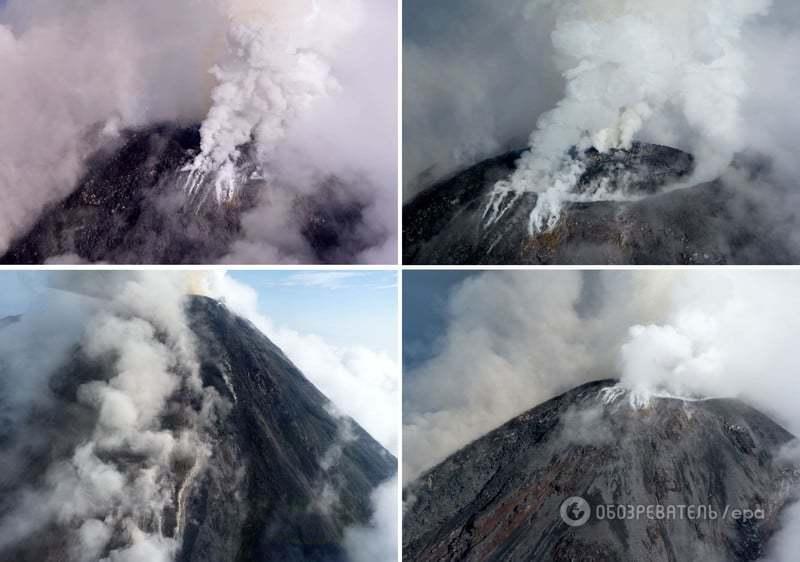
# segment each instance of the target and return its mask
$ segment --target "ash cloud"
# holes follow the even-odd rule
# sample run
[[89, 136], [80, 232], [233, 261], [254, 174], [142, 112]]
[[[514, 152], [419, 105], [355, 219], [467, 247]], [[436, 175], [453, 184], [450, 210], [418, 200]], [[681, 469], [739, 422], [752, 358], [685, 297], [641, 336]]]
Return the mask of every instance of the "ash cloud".
[[665, 303], [661, 285], [668, 286], [670, 276], [666, 275], [657, 283], [642, 276], [617, 273], [585, 274], [567, 271], [533, 275], [529, 272], [488, 272], [466, 280], [451, 294], [447, 313], [448, 327], [433, 357], [406, 376], [404, 387], [404, 481], [408, 482], [455, 451], [516, 415], [559, 393], [589, 380], [607, 378], [615, 372], [619, 342], [624, 339], [633, 317], [660, 318]]
[[187, 125], [202, 123], [200, 152], [179, 181], [194, 198], [214, 197], [223, 202], [232, 198], [243, 179], [238, 165], [243, 145], [254, 142], [255, 155], [268, 186], [246, 218], [241, 237], [227, 261], [248, 257], [248, 262], [305, 262], [320, 259], [300, 244], [286, 244], [284, 240], [301, 237], [301, 226], [284, 200], [317, 191], [331, 176], [343, 179], [342, 194], [363, 210], [362, 230], [354, 259], [367, 262], [395, 261], [396, 95], [396, 6], [392, 0], [307, 0], [290, 4], [247, 0], [180, 0], [167, 4], [153, 0], [108, 3], [86, 0], [67, 10], [54, 0], [10, 0], [0, 11], [0, 70], [7, 85], [0, 94], [0, 118], [6, 123], [0, 136], [0, 253], [6, 250], [13, 239], [27, 231], [47, 205], [68, 196], [83, 173], [88, 157], [101, 149], [113, 150], [121, 130], [142, 128], [165, 122]]

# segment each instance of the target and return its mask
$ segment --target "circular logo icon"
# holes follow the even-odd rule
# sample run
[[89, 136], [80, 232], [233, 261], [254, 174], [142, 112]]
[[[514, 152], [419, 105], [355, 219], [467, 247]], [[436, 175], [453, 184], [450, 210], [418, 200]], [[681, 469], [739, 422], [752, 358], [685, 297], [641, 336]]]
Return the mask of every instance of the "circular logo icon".
[[570, 497], [562, 503], [560, 511], [562, 520], [568, 525], [572, 527], [578, 527], [584, 525], [589, 519], [591, 514], [591, 510], [588, 502], [581, 497]]

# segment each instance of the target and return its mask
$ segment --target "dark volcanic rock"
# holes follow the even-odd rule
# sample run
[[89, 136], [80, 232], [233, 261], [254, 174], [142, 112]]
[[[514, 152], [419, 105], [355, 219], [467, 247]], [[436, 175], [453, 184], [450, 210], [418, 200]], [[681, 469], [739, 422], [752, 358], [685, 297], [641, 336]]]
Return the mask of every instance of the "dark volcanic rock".
[[604, 180], [610, 187], [640, 197], [634, 201], [607, 201], [568, 204], [557, 226], [551, 231], [531, 236], [528, 229], [529, 215], [536, 205], [537, 193], [521, 195], [499, 221], [487, 226], [484, 214], [494, 185], [511, 174], [522, 151], [516, 151], [485, 161], [427, 189], [403, 207], [403, 263], [424, 265], [469, 264], [658, 264], [792, 263], [794, 258], [786, 248], [787, 231], [771, 216], [762, 216], [752, 201], [744, 200], [736, 188], [721, 181], [660, 193], [661, 189], [677, 180], [688, 177], [693, 165], [692, 157], [675, 149], [648, 144], [635, 144], [630, 151], [616, 150], [604, 155], [590, 150], [585, 156], [587, 168], [577, 187], [578, 193], [594, 192]]
[[[368, 524], [372, 515], [371, 493], [378, 485], [396, 474], [397, 460], [352, 420], [341, 420], [330, 413], [331, 403], [320, 393], [272, 342], [248, 322], [230, 313], [222, 303], [202, 297], [192, 297], [187, 305], [190, 325], [194, 333], [203, 385], [215, 388], [225, 403], [206, 435], [212, 454], [204, 469], [191, 480], [178, 466], [175, 504], [182, 510], [181, 546], [177, 562], [235, 561], [343, 562], [348, 559], [342, 543], [346, 527]], [[50, 385], [59, 405], [39, 413], [26, 433], [38, 435], [46, 445], [29, 454], [23, 470], [0, 475], [0, 518], [14, 508], [12, 492], [41, 483], [52, 463], [70, 456], [77, 445], [84, 443], [96, 425], [95, 412], [77, 402], [77, 389], [81, 384], [109, 377], [109, 364], [88, 360], [78, 348], [68, 362], [53, 378]], [[67, 529], [52, 525], [45, 534], [0, 550], [0, 560], [55, 562], [63, 560], [70, 542]], [[338, 498], [329, 510], [319, 508], [319, 497], [324, 484], [331, 485]], [[321, 461], [333, 447], [341, 447], [341, 457], [325, 472]], [[166, 428], [185, 414], [167, 411], [162, 422]], [[165, 512], [163, 529], [175, 527], [178, 515]], [[342, 439], [342, 423], [349, 425], [353, 438]], [[0, 444], [7, 448], [14, 446], [0, 430]], [[189, 490], [182, 500], [177, 488], [183, 488]], [[126, 463], [126, 458], [115, 458], [114, 463]]]
[[[32, 228], [17, 239], [0, 259], [0, 264], [40, 264], [51, 258], [67, 256], [72, 260], [126, 264], [201, 264], [218, 262], [230, 252], [232, 244], [243, 236], [242, 215], [254, 207], [269, 188], [260, 175], [250, 147], [245, 147], [238, 167], [243, 181], [234, 200], [222, 205], [217, 204], [214, 195], [187, 197], [183, 189], [187, 174], [180, 171], [192, 161], [199, 150], [200, 138], [198, 126], [183, 127], [169, 124], [138, 131], [124, 131], [120, 140], [92, 157], [87, 164], [85, 173], [72, 195], [46, 208]], [[364, 228], [365, 203], [360, 201], [335, 178], [328, 178], [317, 192], [296, 196], [293, 218], [319, 262], [352, 263], [367, 244], [360, 237]], [[380, 235], [369, 236], [370, 245], [380, 241]]]
[[[765, 554], [766, 544], [779, 527], [781, 511], [794, 499], [792, 494], [800, 478], [800, 469], [777, 457], [781, 448], [794, 437], [761, 413], [735, 400], [686, 401], [675, 399], [654, 399], [646, 409], [634, 410], [624, 398], [607, 405], [601, 398], [601, 391], [615, 381], [598, 381], [577, 388], [530, 410], [461, 450], [405, 488], [404, 551], [405, 561], [526, 561], [530, 560], [677, 561], [687, 560], [724, 561], [756, 560]], [[615, 519], [598, 517], [597, 505], [712, 506], [720, 515], [717, 519], [693, 517]], [[559, 512], [565, 499], [576, 496], [588, 501], [591, 517], [583, 526], [571, 527], [564, 523]], [[726, 507], [764, 511], [764, 517], [739, 519], [721, 517]]]
[[345, 559], [341, 544], [345, 527], [356, 524], [367, 524], [371, 515], [370, 493], [376, 486], [396, 474], [396, 460], [353, 421], [355, 440], [344, 444], [342, 458], [326, 477], [338, 483], [339, 501], [330, 515], [321, 514], [310, 508], [322, 478], [320, 459], [339, 437], [340, 424], [327, 410], [329, 402], [289, 361], [280, 349], [246, 321], [230, 314], [225, 307], [210, 299], [194, 298], [189, 309], [192, 326], [200, 341], [203, 382], [214, 386], [234, 404], [225, 422], [221, 423], [211, 465], [201, 485], [190, 500], [191, 521], [179, 561], [236, 560], [333, 561]]
[[181, 187], [180, 169], [192, 160], [200, 141], [199, 127], [182, 128], [164, 125], [143, 131], [123, 133], [121, 144], [100, 152], [88, 162], [86, 172], [77, 189], [66, 199], [45, 209], [40, 219], [27, 234], [16, 241], [0, 262], [8, 264], [37, 264], [55, 256], [72, 255], [91, 262], [164, 264], [203, 263], [221, 258], [237, 235], [241, 211], [253, 205], [251, 190], [242, 190], [243, 198], [236, 206], [218, 206], [211, 198], [202, 204], [187, 200]]

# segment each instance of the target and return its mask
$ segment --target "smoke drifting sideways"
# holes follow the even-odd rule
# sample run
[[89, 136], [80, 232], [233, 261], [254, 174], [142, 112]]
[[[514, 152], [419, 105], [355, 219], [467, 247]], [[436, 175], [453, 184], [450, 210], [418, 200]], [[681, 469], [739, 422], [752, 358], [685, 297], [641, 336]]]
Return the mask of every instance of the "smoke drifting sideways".
[[[284, 239], [301, 236], [282, 202], [292, 194], [314, 192], [329, 177], [341, 178], [346, 195], [366, 207], [363, 261], [391, 261], [395, 251], [396, 105], [396, 7], [392, 0], [307, 0], [292, 3], [249, 0], [180, 0], [166, 4], [155, 0], [114, 2], [82, 1], [68, 10], [54, 0], [10, 0], [0, 12], [0, 70], [7, 86], [0, 95], [0, 117], [6, 125], [0, 136], [0, 252], [31, 225], [47, 204], [62, 199], [75, 188], [87, 158], [99, 149], [112, 147], [120, 132], [163, 122], [202, 123], [200, 152], [185, 170], [185, 187], [191, 196], [224, 202], [234, 198], [243, 173], [237, 167], [244, 144], [252, 144], [270, 192], [250, 214], [235, 260], [246, 247], [253, 261], [302, 261], [306, 255], [292, 255]], [[278, 232], [259, 225], [280, 222]]]
[[[8, 484], [16, 481], [20, 470], [43, 471], [37, 484], [5, 490], [0, 523], [0, 549], [6, 550], [48, 529], [61, 529], [66, 540], [64, 555], [67, 560], [172, 561], [179, 545], [186, 514], [184, 501], [211, 451], [204, 439], [204, 425], [213, 418], [218, 399], [215, 391], [201, 388], [192, 336], [183, 316], [182, 299], [186, 288], [180, 276], [149, 273], [50, 273], [47, 306], [4, 329], [0, 343], [2, 349], [4, 441], [11, 444], [0, 456]], [[81, 372], [60, 372], [81, 346]], [[91, 377], [92, 370], [109, 373], [107, 377]], [[174, 416], [174, 424], [163, 423], [166, 415]]]
[[[443, 174], [506, 150], [517, 149], [520, 122], [533, 128], [526, 151], [512, 176], [496, 185], [487, 220], [499, 220], [510, 202], [522, 192], [539, 192], [539, 202], [529, 222], [533, 232], [553, 227], [565, 202], [577, 199], [574, 187], [583, 170], [583, 162], [568, 155], [570, 148], [606, 150], [629, 147], [634, 140], [677, 147], [696, 156], [695, 175], [674, 188], [694, 185], [720, 177], [738, 154], [758, 153], [771, 161], [776, 183], [796, 187], [797, 164], [790, 155], [800, 128], [793, 102], [798, 73], [788, 61], [798, 56], [800, 9], [788, 0], [686, 1], [670, 2], [627, 0], [533, 0], [508, 3], [508, 12], [495, 9], [497, 4], [473, 1], [456, 10], [461, 26], [445, 23], [439, 36], [413, 42], [408, 54], [425, 62], [413, 76], [422, 88], [405, 106], [411, 122], [405, 133], [410, 152], [406, 157], [406, 176], [413, 179], [433, 164], [434, 156]], [[509, 44], [504, 48], [492, 45], [470, 65], [470, 72], [483, 78], [456, 77], [452, 85], [424, 86], [445, 62], [453, 63], [451, 52], [458, 41], [470, 41], [462, 27], [478, 21], [487, 29], [501, 29]], [[466, 141], [487, 148], [460, 162], [439, 153], [427, 157], [413, 148], [445, 130], [451, 147]], [[508, 122], [503, 104], [516, 112], [516, 121], [504, 127], [486, 127], [474, 118], [464, 121], [454, 112], [476, 113], [490, 122], [495, 115]], [[447, 97], [455, 109], [439, 111], [436, 132], [425, 122]], [[502, 96], [480, 81], [484, 78], [503, 85]], [[524, 35], [533, 54], [517, 46]], [[415, 17], [419, 20], [437, 14], [431, 10]], [[406, 185], [406, 195], [413, 195], [418, 187]]]
[[[431, 360], [404, 376], [403, 480], [406, 485], [452, 453], [519, 414], [571, 388], [593, 380], [616, 377], [620, 382], [615, 392], [627, 397], [632, 407], [640, 407], [662, 395], [692, 400], [714, 397], [736, 397], [767, 414], [796, 435], [800, 435], [800, 398], [798, 346], [800, 342], [800, 321], [794, 312], [800, 304], [800, 273], [792, 271], [737, 271], [725, 272], [652, 271], [634, 272], [487, 272], [467, 280], [451, 293], [448, 309], [448, 327]], [[791, 546], [791, 531], [798, 527], [787, 522], [787, 529], [774, 543]]]

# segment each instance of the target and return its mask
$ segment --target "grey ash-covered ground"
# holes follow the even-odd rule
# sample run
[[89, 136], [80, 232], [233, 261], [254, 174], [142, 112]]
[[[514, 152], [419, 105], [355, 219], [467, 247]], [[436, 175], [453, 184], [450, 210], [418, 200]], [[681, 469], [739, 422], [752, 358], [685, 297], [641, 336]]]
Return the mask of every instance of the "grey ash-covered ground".
[[[178, 562], [234, 561], [343, 562], [349, 559], [343, 542], [347, 527], [369, 524], [373, 511], [370, 493], [381, 483], [397, 474], [397, 460], [353, 421], [333, 416], [330, 402], [304, 376], [274, 344], [247, 321], [230, 313], [222, 303], [203, 297], [192, 297], [188, 304], [189, 323], [195, 335], [203, 385], [214, 387], [227, 405], [207, 433], [212, 454], [206, 466], [189, 481], [187, 471], [176, 465], [176, 501], [185, 512], [180, 517], [174, 512], [164, 513], [160, 525], [166, 529], [175, 529], [180, 541]], [[79, 385], [109, 377], [109, 364], [89, 359], [76, 347], [71, 359], [54, 374], [50, 385], [56, 405], [38, 412], [30, 421], [40, 442], [17, 469], [0, 477], [0, 517], [13, 510], [14, 491], [37, 486], [46, 476], [48, 467], [70, 455], [74, 448], [89, 436], [96, 423], [96, 413], [75, 399]], [[51, 562], [64, 560], [73, 521], [50, 525], [45, 532], [0, 550], [0, 560]], [[326, 509], [317, 508], [319, 492], [327, 482], [338, 498]], [[0, 442], [4, 447], [21, 449], [12, 428], [0, 426]], [[333, 447], [341, 447], [341, 456], [325, 471], [322, 460]], [[177, 410], [164, 413], [164, 426], [181, 423], [182, 414]], [[178, 395], [171, 402], [197, 409], [201, 405], [188, 403]], [[123, 467], [126, 462], [136, 463], [136, 458], [105, 459]], [[342, 440], [342, 423], [349, 423], [350, 438]], [[178, 488], [188, 490], [186, 497], [178, 498]]]
[[[781, 451], [794, 437], [771, 419], [737, 400], [715, 399], [702, 401], [656, 398], [644, 409], [633, 409], [624, 396], [608, 403], [602, 391], [614, 385], [616, 381], [599, 381], [580, 386], [525, 413], [465, 447], [406, 487], [403, 495], [407, 506], [403, 524], [404, 560], [408, 562], [553, 560], [654, 561], [702, 560], [707, 561], [753, 561], [766, 555], [770, 539], [780, 528], [783, 510], [795, 500], [800, 471]], [[640, 519], [617, 520], [597, 519], [595, 510], [586, 525], [571, 528], [561, 520], [561, 503], [573, 496], [584, 497], [594, 511], [596, 505], [711, 505], [722, 514], [725, 507], [764, 510], [764, 519]]]
[[741, 163], [741, 182], [719, 180], [678, 190], [663, 189], [688, 177], [694, 164], [691, 155], [659, 145], [634, 144], [630, 151], [614, 150], [602, 155], [592, 150], [586, 154], [587, 168], [578, 185], [576, 192], [592, 191], [603, 179], [634, 197], [627, 201], [576, 202], [568, 204], [554, 229], [531, 236], [528, 227], [530, 213], [536, 205], [537, 193], [523, 193], [499, 220], [489, 225], [484, 216], [495, 183], [511, 175], [523, 151], [514, 151], [480, 163], [424, 190], [403, 207], [403, 263], [423, 265], [506, 264], [548, 265], [553, 264], [686, 264], [770, 264], [795, 263], [798, 257], [795, 247], [795, 218], [784, 192], [761, 178], [767, 173], [762, 162]]
[[[198, 264], [218, 262], [231, 252], [233, 243], [246, 236], [242, 223], [243, 215], [263, 202], [259, 198], [268, 197], [269, 188], [261, 177], [249, 146], [245, 146], [238, 167], [244, 180], [233, 201], [219, 205], [213, 195], [186, 197], [183, 188], [187, 174], [180, 171], [192, 161], [200, 146], [199, 127], [163, 124], [142, 130], [123, 132], [119, 138], [89, 159], [85, 172], [72, 194], [44, 209], [36, 223], [14, 241], [6, 253], [0, 257], [0, 264], [39, 264], [54, 258], [124, 264]], [[334, 176], [304, 194], [298, 194], [292, 208], [291, 224], [297, 225], [315, 260], [324, 263], [349, 263], [376, 241], [377, 234], [371, 233], [369, 241], [365, 239], [364, 211], [367, 205]]]

